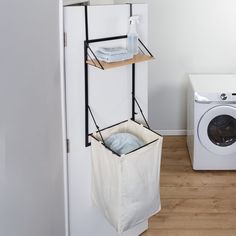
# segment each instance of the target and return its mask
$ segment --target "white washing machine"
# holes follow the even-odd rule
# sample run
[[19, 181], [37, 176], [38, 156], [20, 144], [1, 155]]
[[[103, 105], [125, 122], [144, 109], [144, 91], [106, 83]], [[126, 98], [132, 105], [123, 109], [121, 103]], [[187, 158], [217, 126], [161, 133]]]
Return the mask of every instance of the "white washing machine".
[[187, 115], [187, 143], [193, 168], [196, 170], [236, 170], [236, 75], [190, 75], [189, 78]]

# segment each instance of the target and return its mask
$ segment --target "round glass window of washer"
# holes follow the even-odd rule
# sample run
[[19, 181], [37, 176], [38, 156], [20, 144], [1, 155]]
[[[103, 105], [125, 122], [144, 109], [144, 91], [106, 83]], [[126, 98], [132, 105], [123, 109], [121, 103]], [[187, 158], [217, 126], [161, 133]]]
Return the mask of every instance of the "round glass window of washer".
[[232, 145], [236, 140], [236, 120], [232, 116], [226, 115], [221, 115], [216, 117], [212, 120], [211, 121], [208, 126], [208, 136], [211, 141], [215, 144], [219, 146], [224, 147]]

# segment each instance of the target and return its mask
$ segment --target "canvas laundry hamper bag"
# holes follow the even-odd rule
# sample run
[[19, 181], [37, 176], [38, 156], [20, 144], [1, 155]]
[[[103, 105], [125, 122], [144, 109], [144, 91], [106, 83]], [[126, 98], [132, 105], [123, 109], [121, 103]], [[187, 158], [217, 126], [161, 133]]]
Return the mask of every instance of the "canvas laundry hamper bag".
[[162, 143], [163, 137], [133, 120], [128, 120], [108, 128], [101, 130], [102, 135], [105, 141], [111, 134], [122, 132], [127, 132], [133, 134], [143, 140], [145, 145], [127, 154], [120, 156], [110, 150], [102, 143], [101, 138], [98, 132], [91, 135], [92, 161], [92, 192], [91, 192], [93, 204], [99, 208], [107, 219], [115, 228], [120, 233], [129, 229], [146, 220], [151, 216], [161, 210], [160, 199], [160, 192], [159, 188], [160, 170]]

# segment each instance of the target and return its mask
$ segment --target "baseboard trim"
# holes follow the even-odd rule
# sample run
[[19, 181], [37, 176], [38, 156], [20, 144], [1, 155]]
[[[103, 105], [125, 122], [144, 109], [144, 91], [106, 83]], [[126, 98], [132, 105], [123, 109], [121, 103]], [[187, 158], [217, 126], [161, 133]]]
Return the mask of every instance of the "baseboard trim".
[[156, 132], [164, 136], [173, 136], [171, 135], [176, 136], [181, 135], [185, 135], [187, 134], [187, 130], [156, 130]]

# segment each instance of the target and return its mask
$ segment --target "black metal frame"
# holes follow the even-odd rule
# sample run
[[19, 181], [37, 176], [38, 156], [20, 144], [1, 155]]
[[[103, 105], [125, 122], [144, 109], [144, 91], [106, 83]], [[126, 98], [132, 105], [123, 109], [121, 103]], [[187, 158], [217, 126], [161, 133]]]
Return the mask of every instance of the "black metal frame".
[[[103, 141], [104, 141], [101, 134], [100, 130], [95, 120], [91, 110], [89, 106], [89, 97], [88, 74], [88, 70], [87, 57], [89, 57], [93, 63], [95, 67], [97, 67], [104, 70], [104, 68], [89, 45], [89, 44], [98, 42], [116, 40], [123, 39], [127, 38], [127, 35], [123, 35], [111, 37], [93, 39], [89, 39], [88, 24], [88, 12], [87, 5], [84, 6], [85, 12], [85, 36], [86, 38], [84, 42], [84, 67], [85, 89], [85, 145], [86, 147], [90, 146], [89, 137], [89, 113], [90, 113], [92, 117], [96, 127]], [[133, 62], [132, 67], [132, 114], [131, 118], [134, 122], [135, 120], [135, 115], [137, 114], [135, 111], [135, 103], [137, 104], [148, 128], [149, 128], [149, 126], [140, 106], [136, 98], [135, 97], [135, 65]], [[140, 39], [138, 39], [143, 48], [144, 48], [151, 57], [154, 57], [151, 53], [147, 48], [142, 42]], [[130, 5], [130, 16], [132, 16], [132, 4], [128, 4]], [[94, 59], [89, 55], [89, 52], [93, 55]], [[140, 51], [144, 54], [143, 50], [139, 47]], [[97, 64], [93, 61], [96, 60]]]
[[[93, 63], [95, 67], [99, 67], [97, 68], [104, 70], [104, 68], [97, 57], [96, 56], [92, 49], [90, 48], [89, 44], [94, 43], [106, 41], [116, 40], [123, 39], [127, 38], [127, 35], [123, 35], [121, 36], [116, 36], [112, 37], [100, 38], [89, 40], [85, 40], [84, 45], [84, 50], [86, 54], [86, 59], [87, 61], [87, 56], [89, 56], [89, 57]], [[93, 59], [90, 56], [88, 52], [89, 51], [90, 51], [95, 59], [97, 63], [100, 66], [97, 66]]]
[[[127, 155], [136, 151], [153, 143], [157, 141], [158, 140], [160, 139], [158, 138], [156, 139], [154, 139], [154, 140], [143, 145], [125, 154], [126, 155]], [[127, 120], [120, 122], [111, 126], [105, 128], [101, 130], [96, 131], [96, 133], [99, 133], [101, 137], [101, 131], [103, 131], [111, 128], [118, 125], [122, 124], [126, 122], [128, 122], [128, 120]], [[113, 150], [108, 147], [104, 142], [100, 143], [105, 146], [104, 147], [111, 151], [111, 152], [119, 157], [123, 156], [117, 153]], [[163, 136], [158, 133], [152, 130], [148, 127], [143, 126], [143, 128], [147, 129], [151, 132], [160, 136], [161, 137]], [[90, 136], [96, 140], [96, 141], [100, 142], [100, 140], [96, 138], [93, 134], [89, 134], [89, 136]], [[135, 121], [133, 121], [139, 125], [142, 125], [139, 122]], [[103, 138], [102, 139], [103, 141]]]

